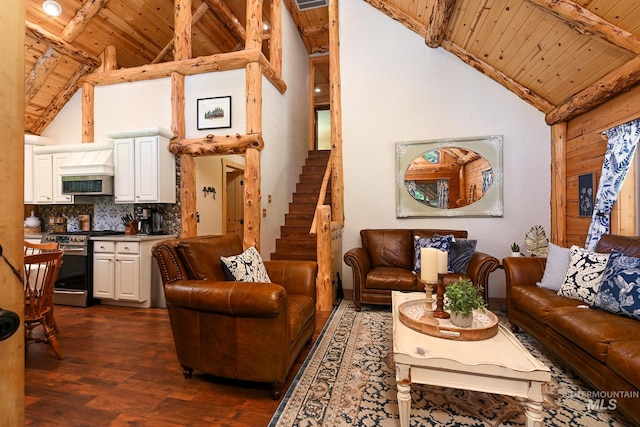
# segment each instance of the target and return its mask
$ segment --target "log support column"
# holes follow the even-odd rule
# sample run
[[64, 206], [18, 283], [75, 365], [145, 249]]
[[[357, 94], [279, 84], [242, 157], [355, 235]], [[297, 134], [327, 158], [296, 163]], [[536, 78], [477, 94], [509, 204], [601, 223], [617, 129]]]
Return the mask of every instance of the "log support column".
[[551, 143], [551, 201], [551, 241], [560, 246], [566, 246], [567, 240], [567, 229], [566, 225], [567, 203], [566, 162], [567, 122], [561, 122], [552, 126]]

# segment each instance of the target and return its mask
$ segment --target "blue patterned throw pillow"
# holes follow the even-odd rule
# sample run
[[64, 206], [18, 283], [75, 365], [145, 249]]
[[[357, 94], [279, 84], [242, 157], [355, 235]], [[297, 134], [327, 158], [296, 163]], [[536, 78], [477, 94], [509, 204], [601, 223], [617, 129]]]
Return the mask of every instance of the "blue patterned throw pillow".
[[255, 247], [250, 247], [239, 255], [227, 257], [220, 257], [224, 270], [228, 280], [232, 280], [246, 282], [271, 283], [271, 282], [261, 257]]
[[569, 265], [564, 282], [561, 286], [557, 294], [564, 297], [580, 300], [588, 304], [592, 303], [599, 289], [604, 271], [607, 265], [609, 254], [592, 252], [574, 245], [571, 248]]
[[449, 251], [451, 243], [453, 239], [453, 235], [448, 235], [446, 236], [436, 236], [429, 238], [414, 236], [414, 267], [413, 271], [415, 274], [419, 274], [421, 270], [421, 248], [434, 248], [445, 252]]
[[592, 307], [601, 309], [612, 313], [626, 316], [640, 321], [640, 258], [633, 257], [624, 255], [616, 250], [612, 250], [602, 281], [601, 285], [593, 303]]

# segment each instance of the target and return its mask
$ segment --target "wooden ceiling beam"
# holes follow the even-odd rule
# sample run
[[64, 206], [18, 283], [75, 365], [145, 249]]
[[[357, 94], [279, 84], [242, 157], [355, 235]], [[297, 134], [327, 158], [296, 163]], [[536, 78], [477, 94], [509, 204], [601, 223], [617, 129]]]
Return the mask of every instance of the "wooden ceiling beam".
[[254, 133], [254, 134], [217, 136], [210, 134], [204, 137], [192, 138], [174, 138], [170, 144], [169, 149], [173, 154], [178, 155], [187, 154], [192, 156], [215, 155], [243, 154], [250, 148], [260, 150], [264, 149], [264, 141], [261, 133]]
[[640, 54], [640, 39], [629, 32], [614, 25], [573, 1], [567, 0], [526, 0], [529, 2], [542, 9], [546, 12], [565, 22], [574, 29], [582, 34], [592, 35], [609, 44], [615, 47], [629, 52], [634, 54]]
[[[60, 59], [60, 55], [54, 48], [50, 47], [37, 61], [25, 80], [25, 105], [28, 105], [32, 99], [40, 89], [50, 74], [55, 68]], [[86, 0], [61, 33], [60, 38], [68, 43], [72, 43], [83, 31], [94, 16], [107, 4], [109, 0]]]
[[59, 53], [73, 59], [82, 64], [92, 65], [98, 67], [101, 63], [100, 58], [90, 54], [81, 49], [77, 48], [56, 35], [31, 22], [27, 21], [25, 23], [26, 34], [54, 48]]
[[[305, 33], [305, 28], [300, 26], [301, 18], [300, 13], [297, 7], [292, 0], [284, 0], [285, 7], [289, 12], [293, 19], [296, 24], [298, 31], [308, 53], [320, 53], [315, 51]], [[328, 46], [327, 48], [324, 52], [328, 51]]]
[[436, 0], [434, 3], [426, 32], [425, 42], [429, 47], [434, 48], [439, 47], [443, 40], [448, 29], [448, 26], [456, 4], [456, 0]]
[[322, 24], [324, 25], [320, 25], [311, 27], [306, 27], [302, 29], [302, 33], [306, 36], [319, 34], [327, 32], [329, 29], [329, 25], [327, 24]]
[[608, 74], [595, 83], [574, 95], [563, 104], [558, 106], [547, 114], [545, 118], [547, 124], [554, 125], [571, 119], [601, 104], [615, 96], [630, 89], [634, 86], [640, 83], [640, 56], [637, 56], [614, 71]]
[[[210, 8], [207, 3], [203, 2], [193, 14], [192, 17], [192, 25], [195, 25]], [[174, 45], [175, 37], [173, 37], [162, 50], [150, 63], [153, 64], [160, 62], [171, 50]]]
[[[554, 106], [543, 98], [485, 62], [476, 57], [467, 51], [448, 40], [444, 39], [441, 43], [441, 47], [455, 55], [466, 63], [500, 84], [542, 112], [546, 113], [552, 110]], [[398, 8], [387, 3], [383, 0], [366, 0], [364, 1], [423, 37], [426, 39], [426, 30], [425, 26], [414, 18]]]
[[246, 41], [246, 28], [241, 25], [239, 20], [236, 16], [226, 4], [223, 0], [203, 0], [216, 14], [216, 17], [239, 39], [244, 42]]

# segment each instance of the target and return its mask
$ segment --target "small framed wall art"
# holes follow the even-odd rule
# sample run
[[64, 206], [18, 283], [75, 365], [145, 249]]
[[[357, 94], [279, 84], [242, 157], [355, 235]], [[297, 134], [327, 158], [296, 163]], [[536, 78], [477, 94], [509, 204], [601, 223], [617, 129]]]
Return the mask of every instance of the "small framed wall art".
[[216, 97], [197, 99], [197, 130], [211, 129], [231, 128], [231, 96], [225, 96], [221, 97]]
[[579, 217], [592, 217], [594, 206], [594, 189], [595, 173], [586, 173], [588, 174], [579, 175], [578, 180], [579, 202]]

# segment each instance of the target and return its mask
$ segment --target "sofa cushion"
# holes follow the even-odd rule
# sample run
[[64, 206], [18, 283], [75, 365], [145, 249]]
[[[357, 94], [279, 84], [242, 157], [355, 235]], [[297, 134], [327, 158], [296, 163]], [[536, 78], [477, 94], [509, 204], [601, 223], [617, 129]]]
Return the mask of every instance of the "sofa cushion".
[[376, 267], [369, 271], [366, 278], [366, 288], [371, 289], [410, 291], [416, 290], [417, 282], [417, 278], [410, 270], [396, 267]]
[[592, 252], [575, 245], [571, 247], [571, 258], [565, 279], [557, 295], [578, 300], [591, 304], [595, 298], [602, 280], [602, 276], [606, 267], [609, 255], [600, 253]]
[[594, 309], [571, 307], [559, 307], [551, 311], [546, 322], [548, 326], [573, 343], [584, 350], [602, 363], [606, 361], [609, 344], [613, 342], [624, 341], [640, 341], [640, 326], [635, 320]]
[[608, 350], [607, 361], [607, 366], [614, 372], [634, 386], [636, 389], [640, 389], [640, 356], [640, 341], [620, 341], [611, 343]]
[[[201, 280], [212, 280], [225, 281], [226, 277], [223, 271], [220, 256], [230, 256], [242, 252], [242, 244], [238, 236], [232, 235], [222, 236], [184, 239], [180, 241], [176, 248], [179, 255], [182, 260], [189, 278]], [[215, 240], [215, 244], [212, 244], [212, 240]]]
[[240, 254], [227, 257], [221, 256], [220, 259], [227, 280], [232, 281], [268, 283], [272, 283], [266, 270], [261, 257], [257, 250], [252, 246]]
[[414, 257], [413, 272], [418, 275], [421, 271], [421, 249], [426, 248], [433, 248], [448, 253], [453, 239], [453, 235], [443, 236], [434, 235], [436, 236], [430, 238], [415, 236], [413, 237], [414, 245]]
[[592, 306], [612, 313], [627, 316], [640, 321], [640, 258], [626, 256], [614, 249], [610, 255], [599, 290]]
[[552, 311], [560, 307], [570, 307], [574, 308], [581, 304], [581, 302], [571, 299], [558, 296], [554, 291], [532, 286], [513, 286], [510, 290], [510, 299], [509, 303], [515, 305], [520, 310], [526, 312], [532, 317], [543, 323], [547, 323]]
[[467, 270], [470, 261], [475, 251], [477, 244], [477, 240], [471, 239], [457, 238], [451, 242], [449, 253], [449, 271], [456, 273], [465, 274]]
[[540, 282], [536, 283], [540, 287], [556, 291], [559, 291], [566, 278], [571, 258], [571, 250], [568, 248], [561, 247], [549, 242], [549, 251], [543, 276]]
[[361, 236], [363, 247], [368, 253], [371, 261], [372, 267], [396, 267], [411, 270], [413, 265], [413, 247], [412, 234], [410, 230], [397, 229], [377, 230], [369, 229], [367, 230], [361, 230]]

